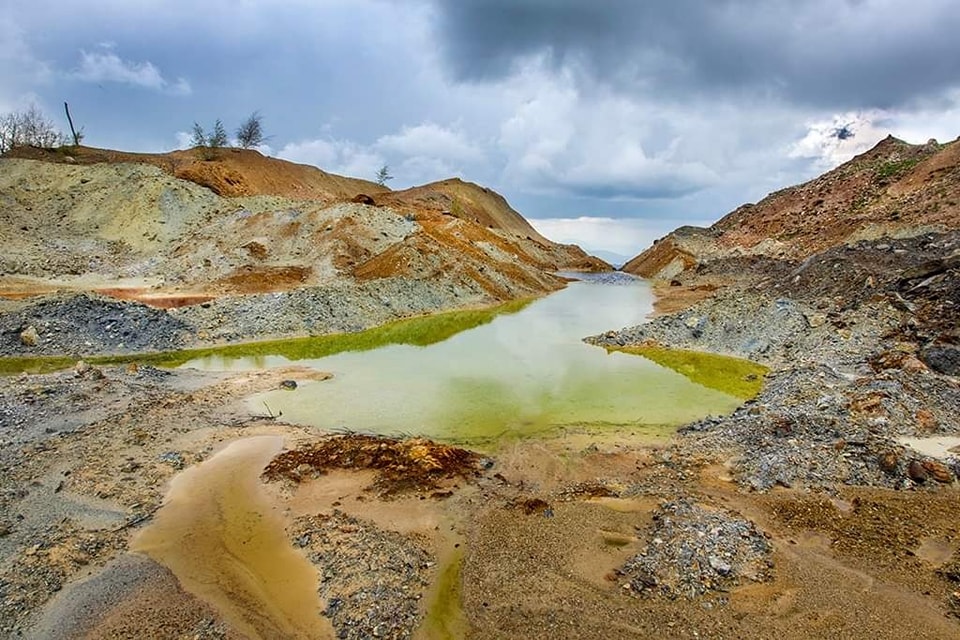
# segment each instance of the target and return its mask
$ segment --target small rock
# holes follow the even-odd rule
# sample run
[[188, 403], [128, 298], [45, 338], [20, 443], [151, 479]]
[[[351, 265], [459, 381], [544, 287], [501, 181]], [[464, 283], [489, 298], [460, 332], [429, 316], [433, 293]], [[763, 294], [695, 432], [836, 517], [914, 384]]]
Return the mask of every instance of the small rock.
[[710, 567], [719, 574], [723, 576], [726, 576], [730, 574], [732, 570], [732, 566], [728, 563], [716, 556], [710, 556], [708, 560]]
[[315, 475], [313, 466], [306, 463], [302, 463], [295, 468], [293, 475], [300, 480], [307, 479]]
[[167, 451], [159, 456], [159, 460], [169, 465], [179, 471], [185, 467], [185, 461], [183, 456], [180, 452], [174, 451]]
[[809, 328], [815, 328], [819, 327], [823, 325], [827, 322], [827, 318], [826, 314], [820, 313], [813, 313], [806, 317]]
[[296, 390], [298, 386], [297, 382], [294, 380], [284, 380], [280, 382], [280, 388], [284, 390]]
[[887, 473], [893, 473], [897, 468], [899, 460], [899, 456], [896, 452], [891, 451], [881, 454], [879, 460], [879, 465], [882, 470]]
[[954, 479], [953, 473], [943, 464], [932, 460], [928, 460], [923, 462], [921, 466], [927, 473], [931, 477], [938, 482], [944, 484], [952, 483]]
[[934, 432], [938, 425], [937, 421], [933, 413], [926, 409], [919, 409], [915, 416], [917, 423], [917, 430], [921, 432], [930, 433]]
[[37, 329], [31, 325], [26, 328], [25, 330], [20, 333], [20, 340], [23, 345], [30, 347], [36, 346], [39, 340], [39, 335]]
[[916, 460], [912, 460], [908, 466], [907, 473], [908, 477], [915, 482], [923, 484], [929, 478], [929, 474], [922, 463]]

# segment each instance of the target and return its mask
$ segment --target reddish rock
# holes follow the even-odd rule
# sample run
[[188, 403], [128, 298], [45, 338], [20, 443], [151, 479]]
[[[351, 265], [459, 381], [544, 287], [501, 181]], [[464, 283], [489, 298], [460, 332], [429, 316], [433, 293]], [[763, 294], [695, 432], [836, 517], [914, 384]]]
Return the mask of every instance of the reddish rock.
[[922, 463], [922, 467], [927, 473], [931, 477], [938, 482], [945, 484], [953, 483], [954, 476], [951, 470], [941, 463], [933, 460], [927, 460]]
[[897, 469], [899, 458], [898, 453], [890, 451], [881, 455], [879, 459], [879, 465], [882, 470], [887, 473], [892, 473]]
[[920, 409], [916, 414], [915, 418], [917, 422], [917, 430], [920, 431], [929, 433], [934, 431], [938, 425], [938, 423], [933, 413], [926, 409]]

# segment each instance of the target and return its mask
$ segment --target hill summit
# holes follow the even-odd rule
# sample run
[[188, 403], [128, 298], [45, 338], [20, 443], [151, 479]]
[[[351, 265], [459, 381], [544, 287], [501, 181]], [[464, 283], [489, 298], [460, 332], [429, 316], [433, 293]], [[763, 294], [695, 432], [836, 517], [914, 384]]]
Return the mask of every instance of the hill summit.
[[811, 181], [772, 193], [756, 204], [746, 204], [731, 212], [709, 228], [681, 227], [660, 240], [625, 265], [623, 270], [646, 277], [671, 278], [700, 264], [722, 258], [745, 256], [762, 256], [790, 259], [803, 259], [833, 246], [884, 237], [909, 237], [928, 231], [956, 228], [960, 222], [960, 142], [939, 145], [934, 139], [923, 145], [912, 145], [889, 135], [872, 149]]

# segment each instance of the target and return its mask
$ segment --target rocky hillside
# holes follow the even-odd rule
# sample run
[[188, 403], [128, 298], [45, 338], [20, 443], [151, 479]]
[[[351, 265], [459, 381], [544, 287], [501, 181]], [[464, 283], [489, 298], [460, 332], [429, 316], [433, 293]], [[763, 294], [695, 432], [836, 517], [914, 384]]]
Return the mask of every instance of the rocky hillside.
[[770, 194], [759, 203], [743, 205], [707, 229], [684, 227], [673, 232], [627, 263], [623, 270], [646, 277], [671, 278], [697, 265], [721, 258], [756, 256], [801, 260], [829, 248], [843, 244], [886, 237], [909, 237], [932, 231], [944, 231], [957, 227], [960, 222], [960, 141], [940, 145], [933, 140], [923, 145], [912, 145], [888, 136], [874, 148], [814, 180]]
[[602, 269], [608, 267], [575, 247], [554, 244], [539, 235], [500, 195], [471, 183], [450, 180], [397, 193], [366, 181], [332, 175], [311, 167], [264, 157], [255, 151], [217, 150], [215, 159], [204, 159], [208, 151], [196, 150], [150, 155], [82, 149], [66, 154], [27, 150], [39, 159], [8, 157], [0, 160], [0, 230], [7, 241], [0, 262], [0, 286], [9, 296], [77, 283], [78, 288], [122, 289], [126, 279], [154, 287], [150, 295], [211, 295], [271, 292], [330, 283], [344, 277], [362, 280], [399, 276], [421, 279], [447, 279], [476, 288], [498, 301], [556, 289], [562, 281], [551, 273], [563, 269]]
[[[453, 179], [396, 193], [370, 182], [333, 175], [311, 167], [264, 157], [255, 151], [198, 149], [155, 155], [72, 147], [69, 151], [20, 150], [0, 159], [0, 299], [0, 326], [0, 352], [58, 353], [72, 349], [44, 332], [44, 317], [60, 317], [60, 326], [95, 323], [114, 312], [111, 301], [70, 300], [70, 296], [104, 295], [167, 309], [187, 307], [178, 317], [192, 318], [178, 339], [182, 345], [358, 329], [413, 314], [482, 305], [541, 295], [565, 285], [557, 270], [609, 270], [610, 266], [574, 246], [556, 244], [542, 237], [498, 194], [474, 184]], [[33, 326], [40, 338], [21, 345], [20, 333]], [[134, 341], [117, 339], [118, 350], [130, 350]], [[57, 292], [60, 296], [52, 302], [32, 298]], [[163, 347], [147, 338], [144, 349]]]
[[[728, 354], [763, 363], [772, 369], [759, 396], [728, 416], [709, 418], [685, 427], [682, 447], [691, 455], [725, 450], [724, 467], [741, 487], [760, 492], [776, 487], [833, 491], [842, 486], [880, 487], [906, 494], [904, 512], [927, 517], [918, 496], [942, 486], [954, 497], [960, 472], [960, 308], [960, 143], [911, 145], [889, 137], [872, 150], [810, 182], [774, 193], [755, 205], [742, 206], [708, 229], [684, 227], [668, 235], [627, 265], [632, 272], [657, 278], [658, 303], [674, 301], [653, 321], [588, 338], [594, 344], [633, 352], [670, 347]], [[956, 582], [942, 581], [941, 605], [953, 606]], [[899, 523], [900, 516], [876, 519]], [[882, 536], [883, 546], [894, 536]]]

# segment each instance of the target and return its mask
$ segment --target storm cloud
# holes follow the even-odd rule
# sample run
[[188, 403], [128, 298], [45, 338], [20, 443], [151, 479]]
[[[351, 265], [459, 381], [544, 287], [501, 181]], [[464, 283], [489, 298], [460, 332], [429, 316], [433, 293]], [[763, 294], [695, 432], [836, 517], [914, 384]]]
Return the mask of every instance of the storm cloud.
[[458, 175], [500, 191], [522, 213], [568, 241], [581, 236], [588, 249], [634, 253], [654, 234], [673, 227], [715, 220], [742, 203], [812, 177], [870, 148], [889, 133], [915, 143], [956, 138], [960, 129], [960, 8], [954, 0], [679, 0], [321, 0], [209, 0], [89, 0], [85, 2], [0, 0], [0, 112], [34, 104], [61, 121], [65, 100], [91, 146], [160, 152], [188, 145], [193, 121], [208, 126], [220, 118], [229, 130], [258, 109], [270, 139], [264, 153], [368, 179], [387, 164], [396, 189]]
[[838, 110], [869, 107], [888, 109], [943, 97], [949, 90], [960, 87], [960, 11], [953, 0], [918, 0], [908, 3], [886, 0], [793, 0], [788, 2], [761, 0], [675, 0], [671, 2], [552, 0], [436, 0], [437, 30], [450, 68], [460, 80], [489, 81], [509, 75], [523, 58], [542, 56], [554, 67], [575, 69], [586, 79], [602, 82], [623, 92], [679, 100], [705, 95], [777, 98], [796, 103]]

